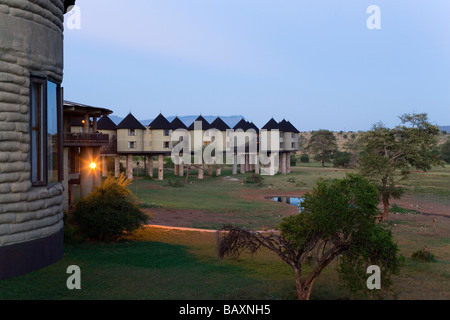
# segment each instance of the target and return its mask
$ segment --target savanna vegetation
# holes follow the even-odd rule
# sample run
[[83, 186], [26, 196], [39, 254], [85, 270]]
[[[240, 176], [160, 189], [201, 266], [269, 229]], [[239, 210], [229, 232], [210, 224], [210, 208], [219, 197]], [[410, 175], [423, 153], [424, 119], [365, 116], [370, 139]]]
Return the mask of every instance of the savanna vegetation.
[[[137, 179], [130, 182], [116, 181], [111, 189], [118, 188], [115, 194], [97, 189], [93, 194], [110, 194], [110, 201], [99, 202], [103, 208], [90, 208], [79, 211], [98, 210], [99, 216], [107, 206], [114, 206], [121, 199], [127, 201], [133, 221], [130, 228], [120, 227], [121, 231], [110, 236], [96, 237], [80, 230], [82, 219], [74, 220], [74, 214], [66, 217], [66, 242], [64, 258], [54, 265], [20, 277], [0, 281], [0, 299], [54, 299], [58, 300], [135, 299], [169, 300], [174, 299], [204, 300], [247, 299], [291, 300], [306, 297], [313, 300], [360, 299], [376, 298], [409, 300], [450, 299], [448, 287], [450, 276], [450, 219], [444, 215], [450, 215], [450, 165], [437, 166], [429, 160], [437, 154], [445, 161], [445, 146], [440, 144], [436, 150], [422, 149], [412, 163], [409, 156], [403, 161], [410, 166], [398, 167], [399, 172], [408, 171], [407, 178], [396, 182], [395, 187], [402, 187], [402, 198], [391, 201], [388, 214], [382, 223], [375, 223], [374, 217], [384, 207], [375, 194], [380, 191], [367, 174], [359, 188], [346, 187], [346, 177], [362, 172], [358, 167], [362, 133], [335, 134], [338, 149], [321, 158], [307, 152], [308, 139], [302, 139], [304, 148], [294, 159], [290, 175], [260, 176], [250, 173], [232, 176], [230, 167], [223, 168], [221, 177], [206, 175], [203, 180], [196, 179], [195, 167], [187, 179], [175, 178], [172, 168], [166, 168], [165, 181], [151, 179], [136, 172]], [[216, 232], [226, 226], [243, 234], [269, 237], [272, 231], [283, 238], [284, 244], [300, 258], [301, 273], [280, 257], [288, 251], [277, 252], [264, 245], [254, 245], [254, 236], [248, 244], [259, 250], [242, 251], [239, 246], [221, 247]], [[383, 269], [382, 292], [365, 292], [360, 290], [367, 276], [361, 273], [370, 261], [393, 262]], [[158, 209], [178, 213], [178, 217], [190, 217], [180, 226], [194, 229], [171, 229], [156, 225]], [[289, 194], [304, 197], [303, 207], [311, 213], [308, 220], [289, 205], [268, 200], [265, 196]], [[82, 271], [82, 290], [67, 290], [67, 268], [71, 265], [78, 265]], [[326, 259], [327, 250], [332, 250], [339, 239], [357, 241], [349, 251], [341, 251], [331, 259]], [[328, 209], [337, 203], [342, 205], [338, 213]], [[350, 230], [358, 231], [350, 237], [339, 238]], [[392, 139], [391, 133], [380, 125], [379, 129]], [[404, 257], [401, 269], [397, 269], [400, 256]], [[401, 136], [406, 138], [417, 133], [408, 132]], [[367, 238], [371, 245], [360, 245]], [[353, 202], [362, 197], [366, 199], [362, 202]], [[367, 210], [356, 215], [365, 205]], [[349, 243], [343, 242], [343, 247], [349, 248]], [[80, 201], [79, 208], [87, 205]], [[338, 165], [341, 160], [348, 165]], [[424, 205], [434, 211], [423, 209]], [[382, 248], [393, 249], [383, 252]]]

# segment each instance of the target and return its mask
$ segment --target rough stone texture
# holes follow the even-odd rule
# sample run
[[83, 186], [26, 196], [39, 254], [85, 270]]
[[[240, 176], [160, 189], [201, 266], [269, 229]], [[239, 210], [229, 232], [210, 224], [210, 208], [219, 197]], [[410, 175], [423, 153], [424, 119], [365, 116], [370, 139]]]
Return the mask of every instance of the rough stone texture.
[[46, 76], [58, 82], [62, 82], [63, 56], [63, 14], [64, 6], [62, 0], [0, 0], [0, 247], [48, 237], [61, 231], [63, 227], [63, 188], [61, 184], [43, 187], [32, 187], [30, 180], [30, 163], [29, 104], [30, 74], [34, 73]]

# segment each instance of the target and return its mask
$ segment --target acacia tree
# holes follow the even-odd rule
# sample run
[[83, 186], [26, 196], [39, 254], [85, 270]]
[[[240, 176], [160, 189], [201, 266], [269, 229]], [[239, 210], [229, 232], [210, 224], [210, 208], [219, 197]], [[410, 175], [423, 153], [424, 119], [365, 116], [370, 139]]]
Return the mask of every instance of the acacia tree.
[[219, 232], [218, 247], [219, 258], [223, 258], [227, 256], [238, 258], [245, 250], [254, 253], [264, 247], [274, 252], [285, 262], [291, 266], [294, 272], [298, 300], [309, 300], [315, 282], [322, 270], [336, 258], [342, 254], [338, 271], [344, 284], [353, 293], [362, 292], [368, 294], [372, 293], [365, 287], [363, 279], [366, 275], [367, 266], [377, 264], [381, 270], [383, 289], [388, 291], [390, 284], [390, 276], [399, 271], [400, 263], [397, 246], [392, 241], [391, 233], [380, 224], [376, 223], [375, 218], [379, 212], [377, 205], [377, 190], [367, 179], [354, 175], [349, 175], [345, 178], [338, 180], [320, 180], [311, 193], [305, 194], [300, 213], [283, 219], [279, 233], [265, 233], [247, 230], [232, 226], [226, 226]]
[[324, 163], [330, 161], [334, 152], [338, 150], [337, 149], [336, 138], [332, 132], [328, 130], [319, 130], [313, 132], [311, 136], [308, 144], [306, 148], [310, 153], [315, 154], [315, 159], [321, 161], [323, 167], [324, 167]]
[[381, 220], [383, 221], [388, 217], [391, 198], [400, 198], [403, 193], [403, 189], [397, 184], [402, 180], [407, 178], [412, 167], [424, 171], [431, 169], [432, 165], [440, 165], [442, 162], [437, 151], [440, 132], [438, 127], [428, 122], [427, 114], [406, 114], [400, 117], [401, 125], [394, 128], [390, 129], [379, 123], [373, 126], [373, 129], [362, 135], [359, 142], [361, 147], [358, 159], [358, 166], [359, 172], [365, 176], [373, 183], [377, 186], [380, 199], [383, 205], [383, 212]]

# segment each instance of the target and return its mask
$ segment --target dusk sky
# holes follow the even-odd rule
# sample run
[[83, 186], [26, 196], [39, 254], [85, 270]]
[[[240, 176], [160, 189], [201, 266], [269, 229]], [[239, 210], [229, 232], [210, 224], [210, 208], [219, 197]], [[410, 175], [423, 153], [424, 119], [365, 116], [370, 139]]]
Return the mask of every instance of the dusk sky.
[[[66, 100], [112, 109], [117, 116], [124, 117], [130, 112], [141, 120], [154, 118], [161, 112], [166, 116], [203, 115], [224, 116], [241, 115], [261, 128], [272, 116], [276, 121], [288, 119], [301, 131], [323, 129], [353, 131], [370, 129], [373, 124], [380, 121], [391, 128], [399, 123], [398, 116], [407, 113], [428, 113], [431, 123], [450, 126], [450, 1], [446, 0], [370, 0], [281, 0], [132, 0], [128, 1], [106, 0], [78, 0], [80, 29], [69, 29], [67, 25], [74, 12], [66, 14], [64, 88]], [[371, 4], [380, 7], [381, 29], [368, 29], [366, 22], [372, 15], [365, 11]]]

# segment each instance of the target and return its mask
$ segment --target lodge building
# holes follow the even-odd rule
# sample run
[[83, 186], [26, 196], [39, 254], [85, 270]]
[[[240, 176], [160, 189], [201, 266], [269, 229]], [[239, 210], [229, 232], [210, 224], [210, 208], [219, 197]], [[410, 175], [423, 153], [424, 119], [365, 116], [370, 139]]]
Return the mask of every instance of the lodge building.
[[[114, 157], [114, 173], [116, 177], [120, 175], [120, 159], [124, 157], [126, 174], [129, 179], [133, 179], [133, 156], [145, 156], [145, 167], [149, 176], [154, 177], [154, 168], [158, 169], [156, 176], [159, 180], [164, 180], [164, 158], [171, 155], [174, 146], [180, 141], [189, 140], [192, 156], [195, 148], [194, 143], [195, 139], [201, 139], [202, 150], [206, 147], [218, 137], [222, 138], [221, 144], [224, 154], [232, 154], [232, 159], [223, 159], [215, 164], [204, 165], [203, 161], [197, 166], [198, 178], [202, 180], [206, 169], [208, 175], [212, 175], [214, 167], [216, 175], [221, 175], [222, 164], [232, 163], [232, 174], [238, 174], [238, 165], [240, 165], [240, 173], [253, 172], [260, 173], [260, 131], [277, 131], [278, 150], [279, 154], [277, 170], [284, 174], [290, 173], [290, 156], [298, 150], [298, 136], [299, 132], [289, 121], [283, 120], [279, 122], [272, 119], [260, 130], [254, 123], [241, 119], [232, 129], [218, 116], [211, 124], [201, 115], [188, 126], [177, 117], [171, 122], [160, 113], [149, 125], [145, 126], [130, 113], [117, 125], [105, 114], [97, 123], [97, 129], [99, 133], [109, 135], [109, 144], [101, 148], [101, 163], [106, 163], [108, 157]], [[187, 168], [185, 163], [174, 165], [174, 175], [183, 176]], [[179, 140], [173, 136], [177, 130], [184, 138]], [[104, 177], [108, 174], [104, 164], [102, 168]], [[243, 134], [243, 138], [239, 141], [239, 134]], [[263, 150], [270, 153], [270, 148]], [[197, 126], [201, 125], [201, 131]]]

